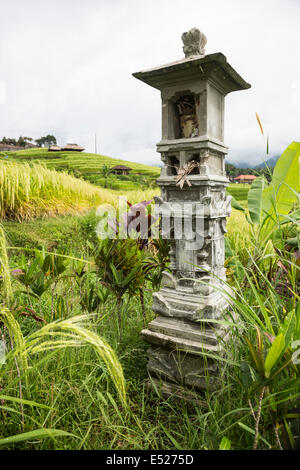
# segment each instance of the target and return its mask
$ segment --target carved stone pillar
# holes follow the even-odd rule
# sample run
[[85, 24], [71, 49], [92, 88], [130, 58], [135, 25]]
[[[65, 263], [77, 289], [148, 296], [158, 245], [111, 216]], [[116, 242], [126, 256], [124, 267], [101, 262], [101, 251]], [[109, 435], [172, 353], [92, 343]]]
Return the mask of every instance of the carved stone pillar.
[[[205, 353], [221, 354], [220, 336], [226, 341], [226, 330], [213, 324], [213, 320], [221, 319], [228, 306], [226, 298], [219, 290], [225, 277], [224, 260], [224, 234], [226, 230], [226, 219], [230, 214], [230, 197], [226, 196], [226, 187], [228, 183], [225, 172], [224, 161], [228, 150], [223, 141], [224, 131], [224, 98], [230, 92], [251, 88], [230, 65], [222, 53], [205, 55], [206, 36], [195, 28], [182, 36], [186, 57], [176, 62], [133, 74], [137, 78], [161, 91], [162, 101], [162, 140], [157, 145], [157, 149], [161, 154], [164, 167], [157, 182], [162, 191], [162, 197], [156, 200], [161, 212], [162, 221], [170, 219], [170, 228], [162, 235], [171, 242], [171, 273], [164, 272], [161, 290], [153, 295], [153, 310], [158, 316], [141, 333], [144, 340], [150, 344], [148, 368], [152, 381], [164, 395], [174, 394], [188, 399], [194, 396], [195, 391], [205, 388], [209, 379], [211, 387], [217, 379], [217, 363], [208, 357]], [[186, 182], [180, 187], [176, 178], [190, 165], [192, 169], [186, 176]], [[177, 228], [187, 220], [190, 224], [191, 236]]]

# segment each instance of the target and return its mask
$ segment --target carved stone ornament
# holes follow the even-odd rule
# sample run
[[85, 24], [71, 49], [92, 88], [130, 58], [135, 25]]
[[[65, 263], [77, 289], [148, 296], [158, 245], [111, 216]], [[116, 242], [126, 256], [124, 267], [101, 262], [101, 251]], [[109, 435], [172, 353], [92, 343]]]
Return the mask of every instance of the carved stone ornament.
[[205, 46], [207, 42], [207, 39], [204, 33], [203, 33], [197, 28], [192, 28], [191, 30], [182, 34], [182, 40], [184, 44], [183, 49], [186, 59], [194, 56], [205, 56]]

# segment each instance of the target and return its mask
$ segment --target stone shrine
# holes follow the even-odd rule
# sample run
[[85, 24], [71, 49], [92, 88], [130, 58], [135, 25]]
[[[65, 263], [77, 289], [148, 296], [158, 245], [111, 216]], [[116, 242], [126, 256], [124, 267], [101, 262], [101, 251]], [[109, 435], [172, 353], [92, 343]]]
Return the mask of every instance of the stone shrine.
[[[226, 340], [226, 328], [218, 326], [214, 321], [223, 319], [229, 303], [224, 293], [222, 281], [226, 280], [224, 245], [224, 234], [226, 230], [226, 219], [231, 213], [231, 198], [225, 194], [228, 182], [225, 171], [225, 157], [229, 150], [224, 144], [224, 97], [229, 93], [250, 88], [249, 84], [231, 67], [222, 53], [205, 55], [206, 36], [196, 28], [182, 35], [185, 57], [178, 61], [133, 74], [138, 79], [159, 90], [162, 98], [162, 140], [156, 145], [164, 165], [157, 183], [161, 189], [161, 198], [156, 198], [156, 204], [163, 220], [170, 220], [170, 226], [162, 230], [163, 237], [168, 239], [170, 244], [170, 272], [164, 272], [160, 291], [153, 295], [153, 310], [158, 316], [141, 333], [143, 338], [150, 346], [148, 368], [152, 384], [165, 396], [175, 395], [187, 399], [194, 399], [198, 391], [206, 388], [208, 383], [214, 388], [218, 379], [218, 362], [208, 356], [221, 354], [222, 342]], [[197, 237], [190, 237], [183, 231], [175, 234], [179, 222], [187, 218], [191, 221], [191, 231]]]

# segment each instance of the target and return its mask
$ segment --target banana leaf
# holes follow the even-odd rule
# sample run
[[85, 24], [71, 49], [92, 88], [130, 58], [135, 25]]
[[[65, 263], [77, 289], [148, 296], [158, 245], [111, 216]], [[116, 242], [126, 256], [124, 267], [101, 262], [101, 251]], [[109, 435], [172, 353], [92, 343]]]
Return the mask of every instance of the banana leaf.
[[274, 170], [271, 184], [262, 191], [262, 208], [264, 213], [267, 218], [264, 225], [263, 230], [264, 236], [269, 236], [282, 220], [282, 216], [289, 214], [298, 198], [298, 194], [300, 189], [299, 166], [300, 148], [300, 142], [293, 142], [283, 153], [277, 162]]

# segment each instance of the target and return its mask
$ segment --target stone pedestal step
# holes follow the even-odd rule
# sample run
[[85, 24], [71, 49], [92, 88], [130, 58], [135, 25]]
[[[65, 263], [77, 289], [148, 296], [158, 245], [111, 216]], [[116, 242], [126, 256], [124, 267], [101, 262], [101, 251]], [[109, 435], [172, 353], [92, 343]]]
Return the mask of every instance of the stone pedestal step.
[[202, 407], [207, 407], [207, 403], [206, 400], [202, 399], [199, 391], [195, 392], [184, 387], [176, 384], [164, 381], [154, 377], [151, 377], [147, 382], [147, 387], [154, 391], [160, 396], [167, 398], [175, 398], [187, 401], [195, 404]]
[[161, 291], [153, 295], [153, 310], [158, 314], [167, 317], [173, 317], [185, 319], [194, 322], [200, 319], [215, 319], [222, 318], [224, 312], [228, 307], [228, 303], [223, 295], [216, 291], [207, 296], [203, 296], [198, 294], [186, 294], [169, 289], [162, 288]]
[[179, 338], [175, 336], [171, 336], [147, 329], [143, 329], [141, 333], [142, 338], [149, 343], [155, 345], [167, 347], [168, 349], [189, 352], [195, 354], [200, 354], [206, 352], [215, 353], [219, 353], [221, 349], [219, 345], [213, 345], [205, 342], [205, 337], [203, 337], [203, 341], [196, 341], [187, 339], [183, 337]]
[[172, 318], [159, 316], [148, 325], [149, 330], [168, 336], [173, 336], [191, 341], [208, 344], [214, 346], [218, 346], [218, 337], [224, 337], [225, 331], [225, 327], [213, 328], [213, 324], [210, 325], [208, 322], [190, 322], [186, 320], [181, 320], [176, 318]]

